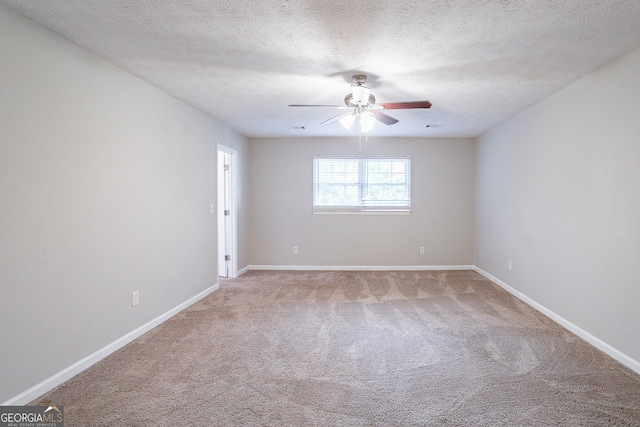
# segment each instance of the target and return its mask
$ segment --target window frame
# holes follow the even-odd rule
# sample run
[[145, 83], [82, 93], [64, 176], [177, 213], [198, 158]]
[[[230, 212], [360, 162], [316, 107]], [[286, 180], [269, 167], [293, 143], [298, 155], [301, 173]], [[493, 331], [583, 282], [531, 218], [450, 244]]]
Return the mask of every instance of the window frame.
[[[312, 213], [317, 214], [393, 214], [408, 215], [412, 212], [411, 167], [411, 156], [407, 155], [313, 155], [312, 178]], [[323, 160], [336, 160], [343, 161], [354, 160], [358, 162], [358, 183], [341, 182], [335, 185], [358, 185], [358, 204], [341, 206], [316, 204], [322, 183], [318, 180], [320, 171], [319, 162]], [[404, 181], [401, 183], [407, 196], [406, 203], [394, 203], [390, 202], [378, 204], [367, 203], [365, 194], [368, 186], [375, 186], [371, 182], [371, 176], [367, 172], [368, 161], [386, 161], [404, 160]]]

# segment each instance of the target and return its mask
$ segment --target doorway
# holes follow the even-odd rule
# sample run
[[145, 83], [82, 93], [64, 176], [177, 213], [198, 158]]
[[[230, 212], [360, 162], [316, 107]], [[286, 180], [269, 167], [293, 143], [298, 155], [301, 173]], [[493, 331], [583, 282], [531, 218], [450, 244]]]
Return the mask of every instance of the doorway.
[[220, 144], [217, 145], [217, 221], [218, 243], [218, 275], [221, 277], [236, 278], [237, 274], [237, 250], [236, 243], [237, 237], [236, 224], [237, 220], [236, 203], [237, 182], [236, 163], [236, 150]]

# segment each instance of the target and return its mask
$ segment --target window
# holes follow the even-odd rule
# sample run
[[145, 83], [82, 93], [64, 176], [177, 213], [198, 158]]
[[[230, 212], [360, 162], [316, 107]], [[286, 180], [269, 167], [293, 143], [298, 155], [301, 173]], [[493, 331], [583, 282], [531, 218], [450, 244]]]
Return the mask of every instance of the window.
[[333, 212], [360, 212], [369, 211], [410, 212], [411, 208], [410, 170], [411, 160], [409, 156], [385, 157], [363, 156], [313, 156], [313, 209], [314, 213]]

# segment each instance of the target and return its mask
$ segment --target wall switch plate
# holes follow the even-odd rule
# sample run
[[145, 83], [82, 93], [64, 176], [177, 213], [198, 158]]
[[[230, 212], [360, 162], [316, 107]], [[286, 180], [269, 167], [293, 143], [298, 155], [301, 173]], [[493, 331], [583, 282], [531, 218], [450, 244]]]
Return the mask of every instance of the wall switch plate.
[[139, 304], [139, 291], [136, 291], [132, 292], [132, 306], [135, 306]]
[[420, 247], [419, 249], [419, 253], [421, 254], [425, 254], [425, 247]]
[[294, 254], [298, 254], [298, 247], [296, 246], [293, 247], [293, 252]]
[[213, 214], [214, 212], [214, 205], [212, 202], [210, 205], [210, 213]]
[[512, 262], [510, 259], [508, 262], [508, 270], [510, 270], [511, 272], [512, 268]]

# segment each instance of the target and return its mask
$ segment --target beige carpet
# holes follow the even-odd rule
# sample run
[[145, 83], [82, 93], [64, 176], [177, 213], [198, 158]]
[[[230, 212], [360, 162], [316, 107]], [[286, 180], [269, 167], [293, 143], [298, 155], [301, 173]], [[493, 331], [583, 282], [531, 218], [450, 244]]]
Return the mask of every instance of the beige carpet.
[[252, 271], [235, 280], [222, 280], [219, 290], [32, 403], [65, 405], [66, 426], [532, 426], [640, 426], [640, 376], [546, 318], [473, 271], [377, 272], [274, 272]]

